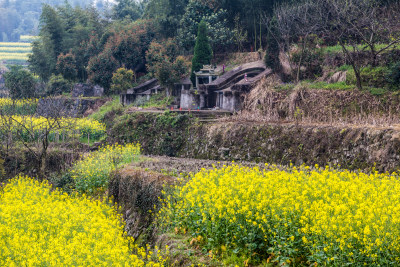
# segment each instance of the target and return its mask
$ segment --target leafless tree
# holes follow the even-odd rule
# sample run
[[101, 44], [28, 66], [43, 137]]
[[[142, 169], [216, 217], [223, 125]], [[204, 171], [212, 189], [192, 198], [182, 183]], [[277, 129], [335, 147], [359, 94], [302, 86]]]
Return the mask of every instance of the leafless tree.
[[[285, 4], [277, 7], [275, 11], [276, 25], [280, 34], [279, 38], [281, 43], [281, 50], [287, 58], [297, 83], [300, 79], [300, 71], [306, 49], [309, 43], [309, 37], [317, 32], [323, 18], [317, 16], [319, 6], [315, 5], [314, 1], [309, 0], [293, 4]], [[300, 48], [300, 57], [295, 64], [290, 50], [293, 43], [300, 43], [299, 50]]]
[[[31, 114], [20, 116], [13, 116], [16, 110], [16, 102], [13, 102], [7, 111], [0, 109], [0, 134], [2, 138], [1, 144], [5, 152], [8, 153], [10, 148], [21, 145], [27, 149], [33, 156], [35, 160], [37, 178], [43, 178], [45, 173], [48, 149], [51, 141], [51, 136], [57, 136], [57, 139], [60, 140], [60, 133], [70, 133], [74, 134], [75, 124], [75, 120], [65, 120], [65, 118], [76, 118], [78, 109], [68, 104], [66, 100], [58, 98], [49, 98], [39, 100], [38, 108], [35, 114]], [[34, 117], [39, 117], [43, 120], [40, 125], [34, 123]]]
[[[278, 29], [280, 34], [279, 38], [283, 48], [287, 51], [293, 43], [298, 41], [301, 36], [305, 41], [311, 34], [315, 34], [321, 38], [328, 39], [340, 45], [348, 63], [352, 66], [356, 77], [358, 89], [362, 89], [362, 83], [360, 70], [361, 66], [359, 60], [361, 53], [365, 52], [370, 54], [372, 65], [376, 65], [378, 55], [400, 43], [400, 37], [397, 24], [400, 8], [400, 4], [396, 2], [389, 4], [383, 5], [371, 0], [305, 0], [289, 5], [281, 6], [277, 8], [275, 13]], [[377, 45], [384, 42], [386, 45], [382, 47]], [[303, 41], [303, 47], [308, 42]]]

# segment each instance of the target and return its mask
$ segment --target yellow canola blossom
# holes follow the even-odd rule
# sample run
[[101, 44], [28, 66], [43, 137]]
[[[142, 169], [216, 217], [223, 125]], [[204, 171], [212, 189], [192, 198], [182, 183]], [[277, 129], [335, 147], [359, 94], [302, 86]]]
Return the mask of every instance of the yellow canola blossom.
[[0, 98], [0, 108], [1, 108], [5, 106], [9, 106], [13, 105], [19, 107], [23, 107], [21, 106], [36, 104], [38, 103], [38, 99], [16, 99], [14, 100], [10, 98]]
[[124, 237], [123, 224], [114, 208], [106, 203], [78, 195], [70, 196], [57, 190], [51, 192], [51, 186], [46, 182], [39, 183], [38, 181], [25, 177], [17, 177], [10, 181], [0, 192], [0, 266], [161, 266], [161, 263], [147, 262], [146, 265], [140, 257], [132, 253], [133, 245], [131, 239]]
[[117, 165], [129, 163], [136, 159], [140, 154], [140, 144], [127, 144], [125, 145], [116, 144], [112, 145], [108, 145], [100, 147], [99, 150], [88, 155], [80, 161], [75, 164], [71, 171], [72, 177], [74, 179], [76, 187], [78, 191], [92, 194], [99, 190], [102, 191], [107, 187], [110, 175], [110, 173], [119, 166]]
[[0, 52], [0, 60], [28, 60], [29, 56], [29, 53], [22, 53], [4, 52]]
[[3, 46], [5, 47], [0, 46], [0, 52], [6, 52], [12, 53], [10, 52], [19, 53], [31, 53], [32, 51], [31, 47], [27, 46], [28, 47], [20, 47], [16, 46], [14, 47], [8, 46]]
[[14, 100], [10, 98], [0, 98], [0, 110], [4, 113], [2, 114], [16, 115], [14, 114], [25, 115], [34, 114], [38, 103], [38, 99], [16, 99]]
[[31, 47], [31, 44], [30, 43], [18, 42], [0, 42], [0, 47]]
[[398, 174], [359, 173], [317, 167], [312, 170], [308, 167], [295, 168], [284, 171], [272, 166], [265, 169], [243, 167], [234, 165], [197, 173], [183, 188], [176, 188], [175, 198], [178, 202], [170, 201], [161, 212], [170, 225], [182, 229], [190, 229], [195, 235], [205, 237], [207, 246], [217, 250], [226, 245], [232, 251], [260, 259], [275, 258], [282, 263], [289, 261], [295, 264], [308, 264], [317, 263], [327, 265], [343, 266], [348, 264], [387, 265], [400, 265], [400, 182]]
[[91, 138], [95, 139], [99, 138], [105, 134], [106, 130], [106, 126], [98, 121], [86, 118], [71, 118], [51, 119], [43, 117], [13, 115], [9, 118], [5, 117], [0, 122], [0, 128], [10, 128], [12, 132], [15, 131], [21, 131], [26, 133], [27, 138], [32, 138], [32, 134], [35, 133], [39, 134], [47, 129], [50, 129], [50, 134], [59, 134], [76, 135], [78, 134], [82, 137], [87, 137], [88, 133]]

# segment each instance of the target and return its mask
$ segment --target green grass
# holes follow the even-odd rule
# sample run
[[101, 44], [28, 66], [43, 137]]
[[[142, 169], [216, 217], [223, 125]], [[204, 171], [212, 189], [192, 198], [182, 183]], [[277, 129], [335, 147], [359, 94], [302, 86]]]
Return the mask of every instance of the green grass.
[[370, 88], [368, 89], [371, 94], [377, 96], [383, 95], [387, 93], [389, 91], [383, 88]]
[[113, 100], [108, 102], [102, 106], [100, 107], [98, 111], [90, 115], [89, 114], [89, 118], [94, 119], [98, 121], [103, 121], [105, 117], [106, 114], [111, 111], [120, 108], [122, 108], [122, 105], [120, 104], [119, 97], [118, 95], [112, 97], [113, 99]]
[[354, 85], [349, 85], [345, 82], [329, 83], [325, 82], [316, 82], [312, 83], [304, 83], [308, 88], [313, 89], [318, 89], [337, 90], [351, 90], [355, 88]]
[[173, 100], [173, 97], [166, 97], [165, 93], [163, 92], [161, 93], [155, 94], [151, 96], [149, 100], [142, 106], [145, 108], [167, 108], [167, 106], [171, 105]]
[[353, 69], [351, 65], [343, 65], [339, 67], [336, 69], [339, 71], [348, 71]]
[[[323, 47], [322, 49], [323, 53], [328, 54], [335, 54], [342, 53], [343, 51], [341, 46], [339, 45], [335, 45], [337, 46], [333, 46]], [[360, 44], [360, 45], [357, 46], [357, 50], [363, 51], [361, 50], [369, 51], [369, 47]], [[386, 44], [379, 44], [375, 46], [376, 50], [379, 50], [384, 48], [388, 45]], [[346, 46], [346, 48], [350, 51], [352, 51], [354, 47], [350, 46]], [[400, 49], [400, 45], [398, 45], [391, 48], [391, 49], [393, 48], [397, 50]]]

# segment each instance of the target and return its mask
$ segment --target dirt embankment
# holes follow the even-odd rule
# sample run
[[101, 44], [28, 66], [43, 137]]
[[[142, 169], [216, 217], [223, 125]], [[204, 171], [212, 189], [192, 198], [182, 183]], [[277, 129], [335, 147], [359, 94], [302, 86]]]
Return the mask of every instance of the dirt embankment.
[[243, 161], [286, 165], [291, 163], [298, 164], [318, 165], [335, 164], [348, 169], [369, 169], [376, 164], [376, 168], [381, 171], [393, 171], [400, 167], [400, 130], [395, 127], [381, 127], [319, 124], [274, 123], [260, 122], [228, 121], [219, 121], [211, 123], [200, 123], [195, 119], [185, 116], [178, 115], [142, 114], [132, 113], [119, 120], [109, 132], [111, 141], [128, 142], [138, 142], [142, 144], [144, 154], [153, 155], [166, 155], [176, 157], [228, 161]]
[[334, 125], [340, 124], [383, 125], [387, 126], [400, 123], [400, 94], [388, 92], [377, 95], [368, 91], [348, 90], [309, 89], [304, 85], [297, 86], [293, 89], [286, 89], [279, 87], [275, 77], [270, 77], [260, 82], [246, 97], [242, 110], [238, 116], [241, 119], [263, 122], [286, 122], [313, 123], [328, 123]]

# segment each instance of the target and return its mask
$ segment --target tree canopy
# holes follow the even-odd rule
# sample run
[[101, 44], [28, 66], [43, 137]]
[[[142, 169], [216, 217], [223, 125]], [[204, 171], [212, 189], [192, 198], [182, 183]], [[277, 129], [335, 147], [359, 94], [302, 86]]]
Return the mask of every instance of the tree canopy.
[[201, 21], [198, 25], [198, 33], [197, 35], [196, 42], [194, 50], [194, 56], [192, 60], [192, 64], [191, 79], [193, 84], [195, 84], [195, 72], [199, 71], [203, 66], [211, 63], [212, 55], [212, 51], [207, 35], [207, 25], [205, 21]]

